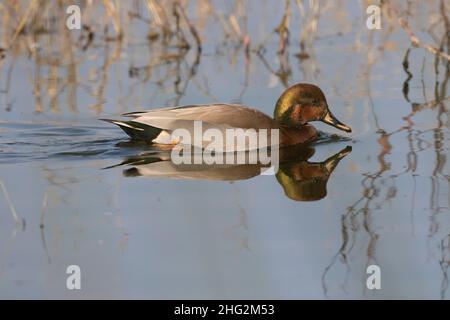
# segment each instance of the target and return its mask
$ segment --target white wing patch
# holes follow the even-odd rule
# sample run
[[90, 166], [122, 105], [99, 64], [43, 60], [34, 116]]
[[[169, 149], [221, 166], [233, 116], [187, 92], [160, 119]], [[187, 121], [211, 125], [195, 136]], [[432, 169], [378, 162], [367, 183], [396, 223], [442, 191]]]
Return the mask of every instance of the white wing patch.
[[167, 131], [166, 130], [162, 130], [160, 134], [154, 139], [152, 141], [153, 143], [162, 144], [171, 144], [175, 145], [179, 143], [179, 140], [177, 139], [173, 139], [172, 135]]

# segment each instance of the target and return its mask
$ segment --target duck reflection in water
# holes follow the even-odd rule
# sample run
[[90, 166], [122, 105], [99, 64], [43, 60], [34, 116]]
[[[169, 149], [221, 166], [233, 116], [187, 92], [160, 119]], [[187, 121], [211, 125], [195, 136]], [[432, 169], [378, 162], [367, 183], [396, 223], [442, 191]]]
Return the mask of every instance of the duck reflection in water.
[[[351, 152], [352, 148], [348, 146], [321, 162], [313, 162], [307, 161], [315, 154], [315, 149], [310, 146], [296, 146], [279, 149], [279, 167], [275, 174], [277, 180], [282, 186], [287, 197], [297, 201], [315, 201], [324, 198], [327, 194], [327, 183], [330, 176], [340, 161]], [[122, 163], [108, 168], [120, 166], [132, 166], [123, 171], [124, 176], [131, 177], [143, 176], [144, 177], [203, 180], [232, 181], [249, 179], [259, 175], [271, 166], [259, 163], [251, 164], [212, 164], [176, 164], [172, 162], [170, 152], [152, 152], [126, 158]]]

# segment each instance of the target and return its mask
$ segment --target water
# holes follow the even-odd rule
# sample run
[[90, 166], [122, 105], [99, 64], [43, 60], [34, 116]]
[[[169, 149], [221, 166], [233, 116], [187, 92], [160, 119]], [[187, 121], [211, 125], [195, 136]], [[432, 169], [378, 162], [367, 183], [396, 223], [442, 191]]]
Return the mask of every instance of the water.
[[[77, 74], [74, 82], [70, 64], [56, 65], [44, 60], [40, 66], [32, 55], [9, 52], [0, 63], [0, 290], [1, 298], [287, 298], [363, 298], [449, 298], [447, 271], [450, 262], [449, 167], [447, 160], [450, 143], [448, 108], [448, 66], [441, 62], [435, 69], [435, 56], [421, 48], [410, 48], [406, 67], [403, 60], [410, 44], [406, 32], [399, 27], [389, 30], [387, 20], [383, 30], [367, 31], [363, 6], [352, 2], [323, 5], [317, 37], [306, 59], [298, 59], [298, 33], [304, 20], [291, 18], [291, 42], [286, 56], [278, 56], [279, 40], [277, 33], [267, 39], [264, 53], [252, 51], [248, 55], [231, 40], [225, 43], [221, 26], [212, 19], [206, 19], [204, 28], [193, 3], [188, 11], [204, 40], [199, 58], [193, 46], [183, 58], [160, 64], [156, 60], [162, 49], [157, 43], [149, 47], [139, 34], [120, 42], [97, 39], [86, 51], [74, 50]], [[349, 136], [320, 123], [314, 124], [328, 135], [282, 167], [285, 176], [257, 176], [251, 167], [236, 171], [206, 172], [203, 167], [183, 173], [183, 179], [137, 175], [133, 168], [162, 164], [154, 147], [130, 142], [122, 131], [97, 119], [135, 110], [164, 106], [214, 102], [237, 102], [256, 107], [271, 116], [275, 102], [284, 89], [283, 80], [290, 84], [302, 81], [320, 84], [335, 115], [354, 130]], [[245, 6], [252, 49], [258, 47], [282, 19], [284, 5], [275, 1], [249, 1]], [[411, 26], [425, 43], [434, 43], [426, 31], [430, 17], [440, 17], [436, 6], [416, 2], [411, 10], [416, 17]], [[79, 264], [82, 274], [82, 290], [66, 289], [66, 266]], [[374, 263], [381, 268], [381, 290], [366, 289], [366, 268]], [[341, 152], [342, 158], [331, 173], [323, 171], [323, 161]], [[311, 174], [311, 183], [295, 188], [302, 168]], [[215, 2], [217, 12], [233, 13], [234, 8]], [[147, 28], [135, 21], [134, 30], [145, 33]], [[298, 9], [292, 4], [292, 17], [299, 17]]]

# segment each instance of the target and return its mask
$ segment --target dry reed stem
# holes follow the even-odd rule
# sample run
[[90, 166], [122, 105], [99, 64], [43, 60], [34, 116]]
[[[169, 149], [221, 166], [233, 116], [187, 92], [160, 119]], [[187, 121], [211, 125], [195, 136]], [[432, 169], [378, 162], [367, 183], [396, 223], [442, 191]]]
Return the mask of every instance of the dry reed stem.
[[21, 31], [22, 31], [26, 24], [30, 15], [34, 10], [37, 3], [37, 0], [32, 0], [32, 1], [25, 13], [21, 19], [15, 31], [11, 40], [11, 44], [14, 43], [15, 40]]
[[118, 39], [121, 39], [123, 35], [122, 32], [120, 16], [120, 2], [118, 1], [114, 1], [114, 2], [106, 0], [102, 1], [107, 13], [111, 18], [113, 25], [114, 29]]

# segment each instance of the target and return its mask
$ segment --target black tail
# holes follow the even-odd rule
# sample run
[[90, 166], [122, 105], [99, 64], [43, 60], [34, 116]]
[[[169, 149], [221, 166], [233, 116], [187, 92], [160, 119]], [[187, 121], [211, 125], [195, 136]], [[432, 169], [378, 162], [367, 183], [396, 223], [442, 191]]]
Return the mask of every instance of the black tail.
[[126, 121], [106, 119], [98, 119], [104, 121], [118, 125], [121, 129], [133, 139], [142, 140], [146, 141], [151, 142], [161, 133], [162, 129], [140, 123], [133, 121]]

